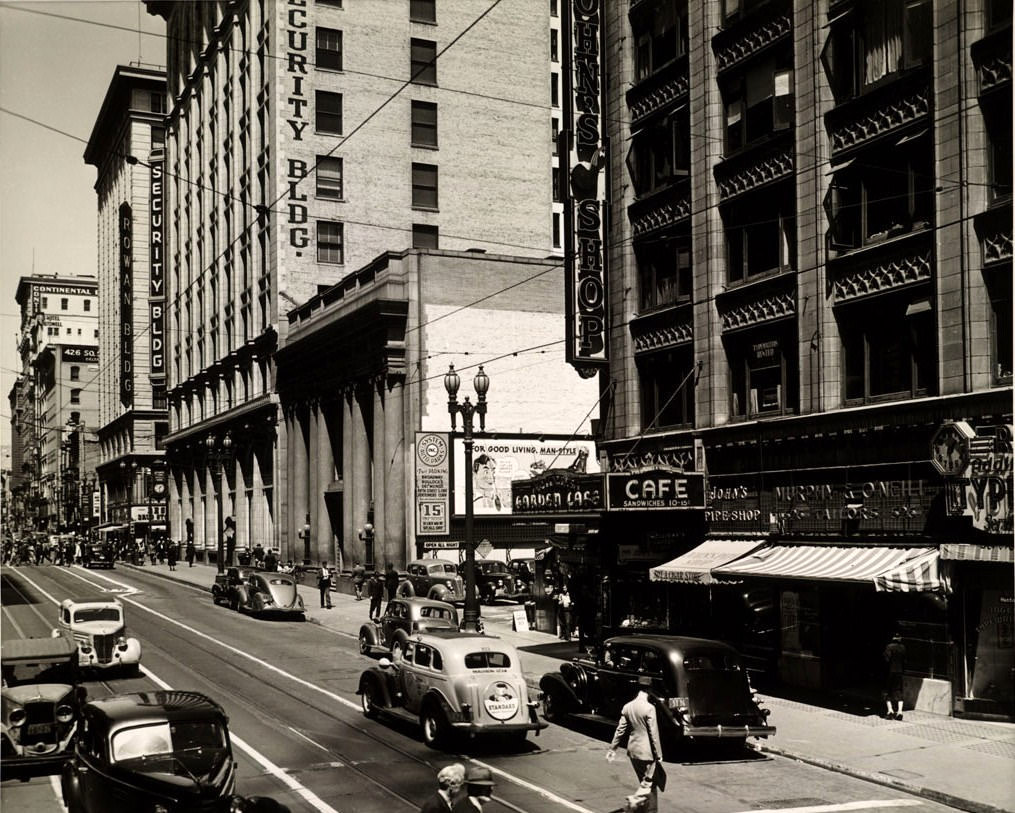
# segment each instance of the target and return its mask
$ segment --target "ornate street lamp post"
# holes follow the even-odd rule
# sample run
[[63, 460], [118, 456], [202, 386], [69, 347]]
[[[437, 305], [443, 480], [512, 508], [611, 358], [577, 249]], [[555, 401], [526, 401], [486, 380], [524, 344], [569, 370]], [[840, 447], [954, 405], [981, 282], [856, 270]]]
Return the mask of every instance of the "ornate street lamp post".
[[224, 524], [222, 487], [223, 467], [232, 457], [232, 442], [231, 435], [228, 430], [220, 440], [213, 434], [209, 434], [205, 440], [208, 462], [211, 467], [215, 479], [217, 498], [217, 554], [216, 558], [217, 570], [221, 574], [225, 568], [224, 555], [224, 537], [223, 528]]
[[460, 405], [456, 399], [461, 380], [451, 364], [444, 378], [444, 384], [449, 396], [448, 409], [451, 419], [452, 431], [456, 430], [456, 416], [461, 414], [463, 425], [463, 440], [465, 459], [465, 542], [466, 548], [464, 630], [479, 633], [479, 605], [476, 591], [475, 562], [472, 453], [473, 449], [473, 416], [479, 415], [480, 431], [485, 431], [486, 395], [489, 388], [489, 380], [481, 364], [473, 381], [478, 403], [472, 404], [467, 395]]

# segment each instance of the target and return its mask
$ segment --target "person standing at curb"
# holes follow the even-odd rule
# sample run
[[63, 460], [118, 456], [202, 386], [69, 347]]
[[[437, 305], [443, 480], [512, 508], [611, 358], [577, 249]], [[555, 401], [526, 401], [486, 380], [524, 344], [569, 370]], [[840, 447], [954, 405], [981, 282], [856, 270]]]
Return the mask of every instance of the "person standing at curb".
[[884, 650], [883, 657], [886, 663], [887, 674], [885, 695], [886, 709], [885, 719], [902, 720], [904, 677], [906, 650], [902, 642], [900, 633], [896, 632]]
[[369, 616], [371, 620], [379, 621], [381, 616], [381, 608], [384, 591], [384, 586], [379, 573], [375, 571], [370, 578], [368, 586], [368, 592], [370, 601], [369, 612]]
[[321, 608], [332, 609], [330, 593], [331, 587], [331, 572], [328, 566], [328, 562], [324, 561], [321, 567], [318, 578], [318, 585], [320, 593], [320, 604]]
[[389, 601], [395, 598], [399, 582], [399, 577], [392, 564], [389, 561], [386, 565], [385, 575], [384, 579], [387, 590], [387, 597]]
[[572, 602], [566, 585], [565, 584], [557, 595], [556, 600], [558, 605], [557, 614], [558, 625], [560, 629], [559, 639], [566, 641], [570, 641], [571, 637], [571, 608]]
[[[621, 716], [606, 756], [607, 761], [613, 762], [616, 757], [616, 749], [621, 745], [623, 738], [627, 736], [627, 752], [640, 784], [639, 788], [633, 796], [635, 800], [646, 799], [640, 810], [646, 813], [655, 813], [658, 809], [658, 789], [665, 789], [665, 774], [662, 769], [662, 752], [656, 710], [645, 688], [651, 682], [650, 678], [640, 676], [637, 696], [622, 707]], [[629, 806], [633, 806], [629, 796]]]
[[354, 565], [352, 569], [352, 574], [356, 600], [359, 601], [363, 599], [363, 585], [365, 578], [365, 570], [364, 566], [360, 564], [358, 560], [354, 560]]

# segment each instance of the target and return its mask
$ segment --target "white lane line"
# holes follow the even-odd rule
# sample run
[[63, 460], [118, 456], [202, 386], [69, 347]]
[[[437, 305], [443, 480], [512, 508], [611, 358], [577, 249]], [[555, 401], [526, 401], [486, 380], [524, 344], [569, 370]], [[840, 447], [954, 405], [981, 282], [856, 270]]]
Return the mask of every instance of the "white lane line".
[[921, 805], [924, 801], [912, 799], [898, 799], [894, 800], [870, 800], [832, 804], [769, 809], [753, 809], [741, 813], [834, 813], [838, 811], [845, 811], [866, 810], [878, 808], [884, 808], [907, 807]]
[[65, 813], [67, 813], [67, 809], [62, 800], [62, 791], [60, 774], [50, 774], [49, 777], [50, 784], [52, 788], [57, 801], [61, 809]]
[[21, 639], [28, 637], [24, 632], [22, 628], [18, 625], [8, 607], [4, 606], [3, 608], [3, 612], [18, 635]]
[[[264, 668], [313, 691], [317, 692], [334, 701], [356, 711], [361, 711], [361, 705], [285, 671], [248, 653], [227, 644], [201, 631], [142, 604], [134, 599], [122, 596], [123, 601], [139, 608], [167, 622], [183, 629], [198, 637], [213, 643], [236, 655], [246, 659]], [[592, 813], [594, 812], [550, 791], [500, 769], [476, 760], [470, 760], [477, 764], [487, 767], [508, 781], [537, 793], [548, 800], [579, 813]]]
[[[282, 769], [235, 734], [229, 733], [232, 743], [259, 764], [263, 770], [301, 797], [316, 810], [322, 813], [339, 813], [339, 811], [329, 805], [289, 775]], [[172, 690], [173, 687], [154, 674], [151, 670], [142, 665], [140, 670], [157, 685], [166, 690]], [[59, 601], [24, 574], [19, 574], [41, 593], [59, 607]], [[147, 609], [133, 601], [129, 601], [143, 609]], [[161, 617], [165, 618], [161, 613], [155, 613]], [[61, 799], [62, 792], [56, 797]]]
[[[309, 737], [291, 726], [286, 727], [294, 734], [320, 750], [330, 755], [331, 753], [329, 749], [313, 740]], [[333, 763], [333, 765], [339, 765], [342, 763]]]
[[88, 570], [89, 576], [101, 578], [120, 589], [112, 590], [107, 588], [74, 571], [78, 568], [85, 569], [80, 566], [74, 566], [76, 567], [65, 571], [69, 574], [91, 586], [104, 592], [110, 592], [115, 593], [117, 597], [136, 594], [140, 591], [133, 586], [117, 581], [106, 575], [94, 573]]

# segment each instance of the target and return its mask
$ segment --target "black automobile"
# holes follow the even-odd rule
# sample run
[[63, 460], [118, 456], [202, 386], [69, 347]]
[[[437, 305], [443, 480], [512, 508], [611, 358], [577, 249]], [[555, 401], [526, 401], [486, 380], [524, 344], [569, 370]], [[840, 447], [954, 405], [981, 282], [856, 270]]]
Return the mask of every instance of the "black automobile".
[[239, 588], [246, 583], [255, 569], [251, 567], [227, 567], [224, 572], [217, 573], [211, 589], [214, 604], [224, 603], [235, 609], [239, 609], [241, 599]]
[[746, 741], [748, 737], [767, 737], [775, 734], [775, 727], [768, 725], [768, 710], [761, 708], [751, 687], [741, 657], [733, 647], [719, 641], [668, 635], [625, 635], [607, 639], [596, 657], [576, 659], [562, 665], [560, 671], [544, 674], [540, 681], [540, 688], [544, 694], [544, 716], [550, 721], [558, 721], [568, 716], [613, 724], [618, 720], [622, 706], [643, 687], [657, 705], [660, 734], [668, 745], [704, 740]]
[[106, 813], [110, 811], [142, 811], [230, 813], [261, 811], [288, 811], [285, 807], [269, 799], [254, 797], [246, 799], [235, 793], [235, 762], [232, 754], [226, 714], [218, 704], [202, 694], [186, 691], [157, 691], [116, 695], [89, 702], [83, 707], [81, 726], [72, 758], [63, 767], [61, 782], [64, 803], [71, 813]]
[[112, 546], [108, 543], [87, 542], [83, 547], [83, 551], [82, 564], [87, 568], [99, 567], [110, 569], [114, 569], [114, 560]]
[[516, 601], [526, 596], [527, 592], [525, 585], [516, 580], [515, 572], [504, 562], [493, 560], [476, 560], [475, 567], [477, 592], [482, 603], [493, 604], [499, 599], [504, 599]]

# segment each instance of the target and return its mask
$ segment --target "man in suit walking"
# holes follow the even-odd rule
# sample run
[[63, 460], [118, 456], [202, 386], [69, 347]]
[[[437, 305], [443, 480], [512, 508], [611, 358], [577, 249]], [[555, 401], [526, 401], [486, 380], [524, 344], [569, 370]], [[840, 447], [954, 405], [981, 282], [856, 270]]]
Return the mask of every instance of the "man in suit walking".
[[648, 813], [656, 813], [658, 806], [657, 788], [663, 787], [662, 749], [655, 707], [643, 687], [650, 682], [650, 678], [639, 678], [639, 691], [635, 698], [624, 705], [618, 725], [606, 757], [611, 762], [615, 759], [617, 750], [626, 734], [628, 755], [639, 781], [643, 786], [637, 797], [645, 798], [645, 805], [640, 809]]

